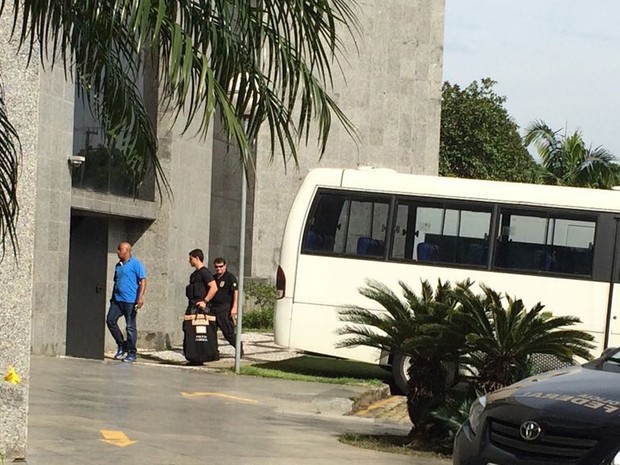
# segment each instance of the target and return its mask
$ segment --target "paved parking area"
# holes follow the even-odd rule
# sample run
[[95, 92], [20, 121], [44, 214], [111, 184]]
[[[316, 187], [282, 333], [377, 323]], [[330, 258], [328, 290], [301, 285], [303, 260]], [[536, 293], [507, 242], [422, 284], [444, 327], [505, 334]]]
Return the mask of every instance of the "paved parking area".
[[214, 368], [197, 369], [174, 364], [156, 363], [147, 360], [132, 364], [111, 360], [94, 360], [32, 356], [28, 451], [27, 463], [31, 465], [105, 464], [128, 465], [198, 465], [208, 464], [267, 465], [319, 465], [371, 463], [413, 465], [448, 465], [446, 460], [398, 455], [360, 449], [337, 442], [338, 436], [345, 433], [366, 434], [407, 434], [410, 426], [377, 419], [342, 415], [347, 410], [341, 400], [351, 401], [368, 391], [363, 387], [268, 379], [215, 372]]

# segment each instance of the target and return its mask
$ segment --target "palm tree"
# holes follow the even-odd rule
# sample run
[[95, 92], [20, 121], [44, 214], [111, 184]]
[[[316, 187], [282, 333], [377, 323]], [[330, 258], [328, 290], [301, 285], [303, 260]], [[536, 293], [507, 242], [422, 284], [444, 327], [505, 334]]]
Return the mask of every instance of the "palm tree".
[[[46, 66], [63, 66], [102, 123], [107, 139], [121, 149], [131, 177], [136, 185], [150, 172], [155, 173], [159, 188], [170, 189], [157, 158], [157, 141], [154, 129], [136, 84], [138, 74], [146, 67], [151, 67], [159, 81], [161, 104], [179, 115], [182, 111], [188, 122], [198, 121], [203, 136], [215, 111], [220, 115], [229, 139], [237, 142], [244, 167], [253, 140], [263, 126], [270, 131], [271, 156], [278, 150], [297, 161], [297, 142], [316, 130], [320, 150], [324, 152], [334, 115], [351, 134], [354, 128], [325, 89], [332, 84], [331, 66], [343, 51], [339, 31], [351, 34], [357, 29], [357, 20], [350, 0], [259, 0], [249, 1], [227, 0], [115, 0], [52, 2], [25, 0], [13, 3], [12, 11], [4, 0], [0, 0], [0, 15], [11, 14], [14, 21], [14, 36], [22, 49], [31, 53], [39, 48]], [[7, 238], [15, 245], [15, 222], [18, 211], [16, 192], [19, 138], [9, 119], [4, 99], [0, 99], [0, 231], [3, 249]]]
[[574, 364], [576, 357], [588, 360], [592, 358], [590, 352], [594, 347], [591, 343], [593, 336], [582, 331], [567, 328], [579, 322], [578, 318], [570, 316], [553, 317], [550, 312], [543, 312], [544, 307], [540, 302], [528, 311], [520, 299], [506, 297], [506, 305], [502, 295], [481, 284], [482, 295], [476, 295], [468, 288], [454, 295], [460, 306], [460, 311], [455, 313], [449, 323], [453, 333], [458, 334], [465, 332], [465, 357], [461, 360], [463, 368], [472, 372], [475, 390], [487, 392], [504, 387], [532, 374], [533, 356], [542, 355], [549, 355], [566, 364]]
[[[412, 442], [419, 446], [436, 445], [446, 434], [446, 427], [432, 416], [432, 412], [442, 405], [454, 379], [458, 365], [459, 348], [464, 345], [464, 332], [459, 336], [442, 330], [444, 323], [451, 317], [457, 303], [452, 285], [439, 282], [435, 291], [427, 281], [423, 281], [420, 297], [403, 282], [399, 282], [404, 297], [403, 301], [385, 285], [374, 281], [367, 281], [367, 287], [359, 289], [360, 294], [380, 304], [386, 311], [381, 313], [354, 306], [347, 307], [340, 312], [340, 319], [348, 323], [338, 334], [351, 336], [339, 343], [339, 347], [367, 346], [377, 348], [388, 353], [405, 354], [410, 357], [409, 376], [409, 389], [407, 393], [408, 413], [413, 425], [411, 435]], [[472, 283], [466, 282], [456, 286], [460, 289], [469, 287]]]
[[534, 143], [541, 160], [541, 178], [544, 183], [548, 184], [609, 189], [620, 182], [620, 167], [612, 154], [602, 147], [586, 148], [581, 131], [577, 131], [569, 135], [559, 135], [560, 131], [554, 131], [541, 121], [535, 121], [527, 127], [524, 141], [526, 147]]

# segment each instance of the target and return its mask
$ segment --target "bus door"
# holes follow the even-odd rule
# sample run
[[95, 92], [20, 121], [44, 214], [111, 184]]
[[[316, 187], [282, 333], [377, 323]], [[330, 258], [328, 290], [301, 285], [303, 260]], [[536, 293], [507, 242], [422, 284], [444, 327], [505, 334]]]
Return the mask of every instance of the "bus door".
[[604, 347], [620, 347], [620, 217], [615, 220], [615, 238], [612, 249], [609, 251], [612, 255], [612, 265], [611, 280], [609, 288], [609, 294], [606, 337], [605, 336]]

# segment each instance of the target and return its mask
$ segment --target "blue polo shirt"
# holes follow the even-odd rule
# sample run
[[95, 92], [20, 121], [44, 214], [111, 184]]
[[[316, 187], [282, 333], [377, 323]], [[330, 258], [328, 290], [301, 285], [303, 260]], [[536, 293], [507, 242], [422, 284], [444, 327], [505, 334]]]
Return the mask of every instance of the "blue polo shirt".
[[146, 272], [142, 263], [136, 258], [130, 257], [128, 261], [123, 264], [120, 260], [115, 267], [113, 299], [119, 302], [126, 302], [133, 303], [137, 302], [138, 296], [139, 284], [142, 279], [146, 279]]

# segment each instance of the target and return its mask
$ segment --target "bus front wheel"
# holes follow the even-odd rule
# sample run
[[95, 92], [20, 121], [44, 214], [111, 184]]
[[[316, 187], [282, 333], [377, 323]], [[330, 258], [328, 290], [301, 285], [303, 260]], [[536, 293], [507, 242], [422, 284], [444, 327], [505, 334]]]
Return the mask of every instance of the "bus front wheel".
[[394, 354], [392, 361], [391, 368], [393, 380], [395, 385], [401, 393], [405, 394], [408, 392], [409, 372], [409, 368], [411, 361], [411, 357], [407, 355], [401, 354]]

